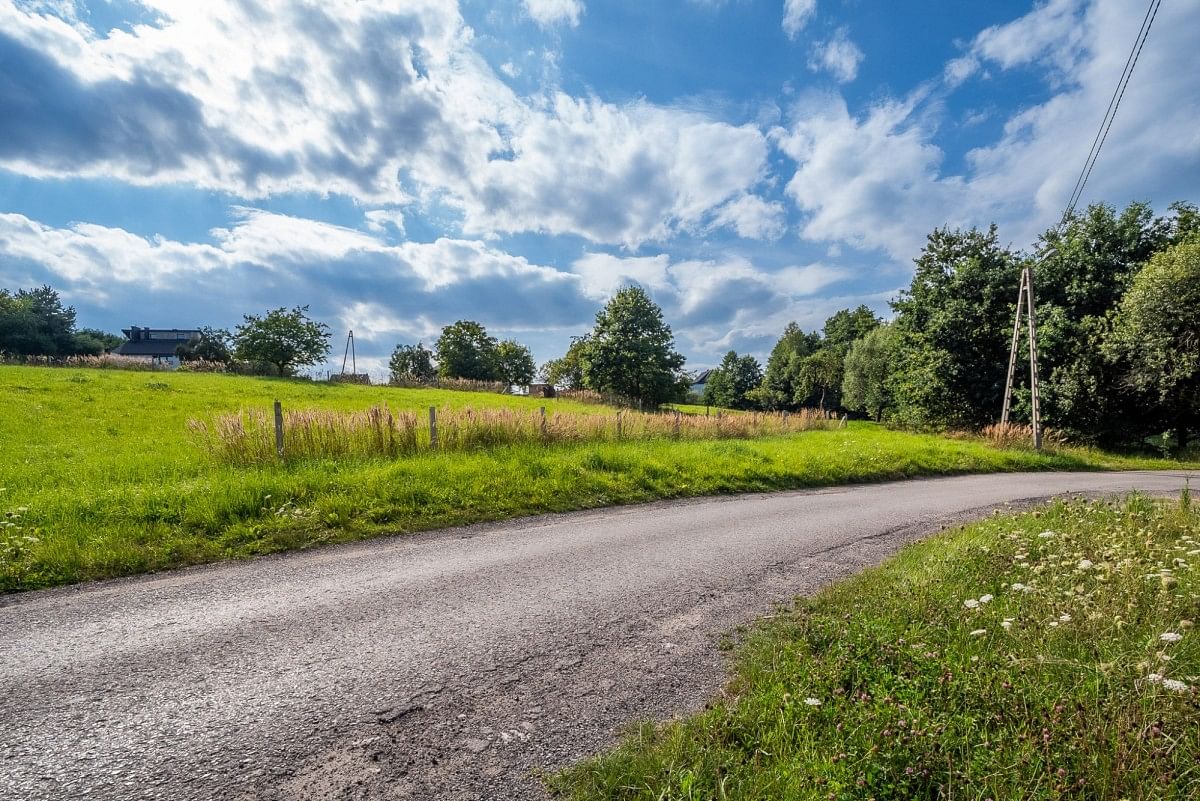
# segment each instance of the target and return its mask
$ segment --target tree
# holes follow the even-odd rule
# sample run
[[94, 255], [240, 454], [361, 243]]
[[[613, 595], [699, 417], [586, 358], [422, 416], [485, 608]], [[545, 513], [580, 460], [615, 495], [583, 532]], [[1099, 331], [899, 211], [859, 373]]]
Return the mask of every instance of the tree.
[[1185, 449], [1200, 422], [1200, 234], [1154, 255], [1136, 275], [1122, 301], [1110, 335], [1105, 344], [1105, 352], [1111, 358], [1125, 360], [1130, 367], [1125, 379], [1132, 387], [1149, 395], [1159, 402], [1166, 419], [1173, 425], [1179, 450]]
[[[1118, 214], [1113, 207], [1099, 203], [1069, 217], [1065, 224], [1043, 233], [1036, 251], [1037, 264], [1034, 273], [1038, 317], [1042, 412], [1046, 424], [1068, 434], [1073, 440], [1106, 444], [1127, 444], [1141, 438], [1130, 434], [1146, 425], [1146, 406], [1124, 379], [1124, 367], [1105, 358], [1102, 351], [1110, 314], [1118, 305], [1138, 270], [1154, 253], [1170, 245], [1174, 231], [1188, 226], [1186, 205], [1176, 204], [1173, 209], [1184, 218], [1177, 222], [1156, 217], [1148, 204], [1135, 202]], [[1020, 394], [1015, 412], [1028, 416], [1028, 392]]]
[[198, 336], [176, 347], [176, 354], [183, 362], [199, 361], [218, 362], [228, 364], [232, 359], [231, 342], [232, 336], [228, 330], [209, 327], [202, 327]]
[[115, 350], [125, 341], [124, 337], [93, 328], [85, 328], [75, 330], [73, 352], [78, 354], [99, 355]]
[[17, 355], [66, 356], [77, 352], [74, 327], [76, 316], [74, 307], [63, 305], [57, 291], [47, 285], [29, 290], [22, 289], [13, 294], [6, 290], [0, 290], [0, 351]]
[[931, 233], [919, 258], [911, 285], [892, 305], [897, 313], [894, 323], [899, 341], [898, 371], [893, 381], [897, 418], [906, 424], [939, 428], [979, 428], [998, 418], [1003, 396], [1017, 288], [1023, 261], [1017, 254], [999, 244], [995, 225], [986, 231], [938, 229]]
[[844, 361], [842, 392], [842, 403], [844, 407], [853, 411], [865, 412], [876, 421], [881, 421], [892, 405], [891, 377], [895, 368], [898, 349], [897, 332], [891, 325], [884, 324], [876, 327], [852, 343]]
[[780, 339], [771, 351], [761, 386], [756, 394], [763, 408], [778, 410], [793, 409], [796, 405], [794, 399], [802, 360], [816, 350], [820, 344], [820, 336], [815, 333], [805, 333], [794, 321], [786, 326]]
[[502, 380], [497, 350], [498, 344], [495, 338], [490, 336], [482, 325], [473, 321], [461, 320], [443, 328], [441, 335], [435, 344], [438, 364], [438, 373], [441, 377], [485, 381], [495, 381]]
[[412, 382], [425, 384], [432, 383], [437, 375], [436, 369], [433, 363], [433, 352], [424, 347], [422, 342], [418, 342], [416, 346], [406, 345], [397, 345], [392, 354], [389, 361], [390, 380], [395, 383], [407, 383]]
[[280, 376], [289, 375], [297, 368], [318, 363], [329, 354], [329, 326], [309, 319], [308, 305], [289, 310], [283, 307], [270, 311], [263, 317], [244, 315], [244, 323], [238, 326], [234, 335], [235, 355], [240, 361], [267, 363], [276, 367]]
[[507, 386], [520, 385], [527, 385], [532, 382], [536, 371], [536, 366], [531, 352], [528, 347], [510, 339], [502, 341], [498, 344], [496, 352], [499, 370], [500, 378]]
[[661, 310], [641, 287], [632, 286], [620, 289], [597, 314], [595, 325], [586, 348], [583, 368], [584, 380], [590, 388], [623, 396], [644, 405], [655, 406], [681, 395], [685, 379], [680, 372], [684, 362], [683, 356], [676, 351], [671, 329], [663, 320]]
[[712, 371], [705, 386], [704, 397], [704, 404], [735, 409], [748, 409], [754, 407], [754, 402], [749, 395], [762, 383], [763, 374], [759, 363], [750, 355], [740, 356], [733, 349], [726, 354], [719, 367]]
[[799, 362], [799, 371], [793, 400], [797, 406], [806, 405], [814, 399], [819, 409], [835, 408], [840, 405], [840, 389], [842, 384], [844, 355], [842, 348], [830, 346], [819, 349]]
[[867, 306], [861, 305], [854, 310], [844, 309], [837, 312], [825, 321], [821, 346], [828, 347], [842, 347], [848, 350], [853, 342], [865, 336], [880, 325], [880, 320]]

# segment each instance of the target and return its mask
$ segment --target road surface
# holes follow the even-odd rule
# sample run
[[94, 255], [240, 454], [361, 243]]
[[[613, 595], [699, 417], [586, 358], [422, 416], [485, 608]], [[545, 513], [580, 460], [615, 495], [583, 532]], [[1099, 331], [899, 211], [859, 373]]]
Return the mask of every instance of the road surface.
[[688, 713], [720, 690], [726, 666], [717, 638], [737, 625], [883, 558], [914, 538], [1000, 505], [1066, 493], [1171, 492], [1184, 486], [1183, 472], [972, 476], [655, 504], [528, 519], [0, 598], [0, 799], [525, 799], [543, 796], [538, 775], [608, 746], [630, 721]]

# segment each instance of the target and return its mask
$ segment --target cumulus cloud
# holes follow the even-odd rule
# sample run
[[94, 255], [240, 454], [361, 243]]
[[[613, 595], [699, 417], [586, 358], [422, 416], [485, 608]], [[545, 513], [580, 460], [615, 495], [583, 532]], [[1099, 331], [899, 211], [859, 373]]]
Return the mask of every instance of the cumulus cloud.
[[524, 5], [529, 16], [541, 26], [551, 26], [564, 23], [574, 27], [578, 25], [584, 12], [584, 4], [579, 0], [524, 0]]
[[785, 0], [782, 22], [782, 29], [789, 38], [794, 40], [806, 26], [816, 12], [816, 0]]
[[708, 260], [672, 260], [668, 254], [640, 257], [623, 257], [600, 253], [589, 253], [572, 263], [570, 270], [580, 277], [584, 294], [600, 302], [623, 286], [634, 284], [644, 287], [663, 308], [665, 316], [687, 349], [717, 357], [729, 347], [758, 351], [768, 348], [782, 329], [816, 293], [850, 276], [847, 270], [819, 263], [787, 267], [771, 271], [762, 270], [740, 255]]
[[857, 77], [858, 68], [865, 56], [859, 47], [849, 39], [847, 28], [839, 28], [831, 38], [814, 45], [808, 64], [810, 70], [828, 72], [838, 83], [846, 83], [852, 81]]
[[[839, 95], [804, 96], [792, 111], [792, 122], [773, 131], [773, 140], [797, 165], [785, 191], [805, 215], [799, 230], [804, 238], [882, 250], [899, 262], [915, 257], [928, 231], [937, 226], [1000, 224], [1006, 240], [1029, 244], [1039, 232], [1057, 222], [1120, 73], [1144, 11], [1117, 0], [1097, 0], [1089, 5], [1055, 0], [1006, 25], [982, 32], [965, 58], [1006, 70], [1022, 65], [1042, 65], [1055, 91], [1046, 101], [1021, 109], [1007, 119], [999, 140], [969, 151], [961, 168], [947, 172], [944, 152], [937, 144], [938, 98], [926, 84], [903, 99], [885, 99], [854, 115]], [[1200, 171], [1200, 73], [1190, 68], [1190, 32], [1200, 27], [1200, 5], [1164, 5], [1107, 142], [1083, 199], [1122, 203], [1141, 198], [1164, 204], [1193, 194]], [[951, 62], [946, 74], [962, 77], [967, 69]], [[1053, 77], [1063, 65], [1071, 65], [1071, 80]]]
[[786, 232], [786, 211], [783, 204], [774, 201], [768, 202], [757, 196], [746, 194], [738, 197], [719, 208], [713, 218], [712, 228], [728, 227], [743, 238], [776, 241]]
[[327, 321], [340, 321], [363, 337], [366, 355], [388, 351], [396, 339], [372, 341], [372, 333], [421, 337], [460, 317], [472, 317], [499, 331], [525, 327], [531, 319], [546, 327], [587, 325], [595, 304], [581, 293], [579, 278], [495, 249], [479, 241], [441, 238], [433, 242], [390, 245], [368, 232], [241, 207], [230, 226], [210, 231], [212, 242], [182, 242], [160, 237], [144, 238], [117, 228], [78, 223], [61, 229], [40, 223], [19, 214], [0, 214], [0, 286], [26, 286], [50, 282], [91, 318], [109, 316], [108, 307], [144, 317], [152, 312], [151, 325], [232, 325], [240, 320], [240, 314], [292, 303], [311, 304], [314, 315]]
[[[731, 125], [702, 113], [636, 101], [618, 104], [556, 92], [518, 97], [472, 47], [473, 34], [452, 2], [419, 0], [408, 3], [280, 0], [261, 6], [230, 0], [199, 4], [143, 0], [158, 21], [101, 36], [86, 26], [0, 1], [0, 108], [14, 111], [0, 116], [0, 167], [33, 176], [101, 176], [138, 184], [185, 184], [251, 199], [288, 191], [343, 194], [367, 205], [403, 204], [411, 198], [457, 210], [467, 235], [525, 231], [579, 235], [595, 242], [632, 246], [703, 226], [720, 205], [753, 189], [766, 170], [767, 143], [757, 127]], [[582, 8], [581, 3], [532, 4], [539, 14]]]

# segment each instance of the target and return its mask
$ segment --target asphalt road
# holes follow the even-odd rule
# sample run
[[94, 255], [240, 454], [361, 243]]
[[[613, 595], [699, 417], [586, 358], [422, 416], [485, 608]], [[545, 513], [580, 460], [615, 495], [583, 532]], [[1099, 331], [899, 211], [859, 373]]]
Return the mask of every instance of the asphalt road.
[[725, 669], [720, 634], [884, 557], [928, 532], [1000, 505], [1066, 493], [1178, 492], [1184, 474], [1134, 472], [1099, 474], [1020, 474], [962, 477], [660, 504], [526, 519], [0, 599], [0, 798], [7, 799], [469, 799], [528, 799], [544, 795], [537, 775], [601, 750], [631, 721], [688, 713], [719, 692]]

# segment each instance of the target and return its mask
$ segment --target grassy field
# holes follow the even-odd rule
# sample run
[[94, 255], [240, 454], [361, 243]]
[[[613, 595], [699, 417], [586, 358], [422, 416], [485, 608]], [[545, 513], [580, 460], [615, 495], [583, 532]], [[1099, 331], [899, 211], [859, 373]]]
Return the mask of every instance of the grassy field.
[[474, 393], [397, 389], [217, 375], [16, 367], [0, 367], [0, 589], [14, 591], [477, 521], [675, 497], [790, 488], [921, 475], [999, 470], [1163, 466], [1167, 463], [1116, 459], [1084, 451], [1042, 455], [1020, 450], [996, 450], [978, 442], [887, 431], [867, 424], [756, 440], [616, 442], [551, 446], [523, 445], [460, 453], [433, 453], [399, 459], [329, 459], [245, 467], [218, 464], [189, 433], [187, 421], [249, 408], [266, 409], [276, 397], [289, 409], [363, 410], [378, 402], [400, 409], [501, 407], [532, 410], [544, 404], [556, 413], [604, 411], [595, 405]]
[[555, 777], [551, 782], [567, 799], [583, 800], [834, 799], [1200, 799], [1200, 632], [1193, 628], [1200, 612], [1200, 509], [1178, 502], [1159, 504], [1136, 497], [1120, 504], [1073, 502], [1014, 517], [998, 517], [910, 546], [892, 561], [837, 586], [756, 628], [739, 647], [734, 676], [723, 698], [695, 718], [663, 726], [644, 725], [612, 753]]

